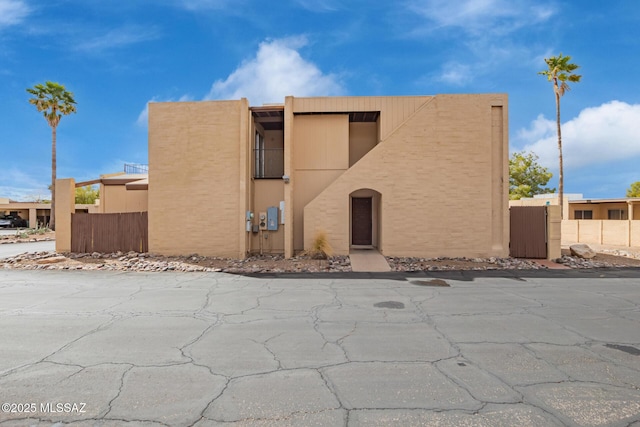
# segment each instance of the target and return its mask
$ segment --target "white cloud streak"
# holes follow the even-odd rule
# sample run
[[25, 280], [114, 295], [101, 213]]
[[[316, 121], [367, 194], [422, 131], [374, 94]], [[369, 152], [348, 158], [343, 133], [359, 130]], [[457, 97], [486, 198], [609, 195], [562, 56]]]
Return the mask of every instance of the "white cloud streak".
[[[563, 160], [566, 168], [576, 168], [599, 164], [614, 164], [618, 161], [626, 161], [637, 157], [640, 165], [640, 104], [631, 104], [614, 100], [596, 107], [587, 108], [581, 111], [578, 116], [562, 124]], [[525, 150], [534, 152], [539, 156], [541, 164], [551, 169], [557, 170], [558, 156], [556, 127], [556, 122], [540, 115], [532, 122], [530, 127], [517, 132], [514, 142]]]
[[75, 45], [75, 49], [79, 51], [90, 52], [100, 52], [111, 49], [124, 47], [146, 41], [157, 39], [159, 36], [159, 32], [152, 28], [138, 27], [123, 27], [110, 30], [104, 34], [92, 37], [89, 37]]
[[505, 35], [525, 26], [530, 26], [547, 20], [555, 13], [555, 9], [551, 6], [529, 1], [497, 0], [460, 0], [456, 1], [444, 0], [410, 0], [408, 4], [409, 9], [426, 18], [435, 29], [440, 29], [446, 27], [456, 28], [464, 32], [483, 36], [492, 35]]
[[412, 36], [422, 39], [436, 38], [448, 40], [454, 45], [462, 44], [465, 49], [455, 49], [455, 59], [444, 63], [441, 69], [432, 75], [432, 79], [458, 86], [473, 82], [474, 76], [485, 75], [505, 62], [524, 64], [529, 63], [538, 55], [532, 51], [535, 47], [519, 44], [514, 34], [526, 27], [532, 28], [550, 19], [556, 12], [555, 7], [544, 2], [527, 0], [461, 0], [453, 2], [449, 0], [407, 0], [405, 3], [407, 11], [421, 18], [421, 23], [411, 31]]
[[214, 82], [210, 91], [204, 99], [238, 99], [244, 97], [248, 99], [252, 105], [259, 105], [263, 103], [283, 102], [285, 96], [289, 95], [298, 96], [329, 96], [342, 95], [345, 91], [337, 76], [333, 74], [325, 74], [313, 63], [303, 59], [298, 51], [308, 43], [305, 37], [293, 37], [289, 38], [266, 41], [260, 44], [255, 57], [240, 64], [238, 68], [224, 80], [218, 80]]
[[296, 3], [301, 7], [307, 10], [318, 13], [333, 12], [339, 10], [343, 4], [340, 0], [295, 0]]
[[441, 73], [437, 79], [441, 81], [453, 85], [461, 86], [471, 81], [473, 77], [471, 67], [467, 65], [454, 62], [449, 62], [442, 67]]
[[24, 21], [31, 11], [28, 5], [23, 0], [0, 0], [0, 29], [19, 24]]

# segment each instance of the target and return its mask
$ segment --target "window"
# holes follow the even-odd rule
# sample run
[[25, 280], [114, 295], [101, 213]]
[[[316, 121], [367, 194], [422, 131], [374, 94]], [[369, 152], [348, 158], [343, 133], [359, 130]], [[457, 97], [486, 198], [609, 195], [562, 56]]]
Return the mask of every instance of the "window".
[[627, 211], [623, 209], [609, 209], [608, 212], [608, 219], [611, 220], [626, 220], [627, 218]]
[[574, 212], [574, 219], [593, 219], [592, 210], [577, 210], [575, 211]]
[[261, 133], [256, 131], [254, 147], [254, 178], [276, 178], [281, 179], [284, 174], [284, 149], [280, 147], [274, 148], [265, 147], [265, 141], [264, 137]]

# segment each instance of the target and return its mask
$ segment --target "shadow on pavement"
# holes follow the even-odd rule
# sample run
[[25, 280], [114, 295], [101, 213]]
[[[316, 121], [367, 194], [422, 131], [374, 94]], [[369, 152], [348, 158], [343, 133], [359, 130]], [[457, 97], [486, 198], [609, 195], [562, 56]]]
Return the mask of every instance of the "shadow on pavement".
[[640, 268], [595, 268], [589, 269], [555, 270], [548, 269], [530, 270], [455, 270], [443, 271], [391, 272], [374, 273], [358, 272], [294, 273], [233, 273], [241, 276], [257, 278], [299, 279], [317, 278], [322, 279], [375, 279], [403, 281], [424, 278], [435, 278], [462, 281], [472, 281], [477, 278], [506, 278], [520, 281], [530, 278], [587, 279], [594, 278], [640, 278]]

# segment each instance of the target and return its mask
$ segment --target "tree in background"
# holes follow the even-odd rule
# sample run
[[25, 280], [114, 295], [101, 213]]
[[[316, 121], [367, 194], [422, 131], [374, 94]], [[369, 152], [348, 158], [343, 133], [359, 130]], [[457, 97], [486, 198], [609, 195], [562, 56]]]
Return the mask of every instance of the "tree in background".
[[537, 194], [554, 193], [556, 188], [544, 188], [553, 175], [547, 168], [543, 167], [537, 163], [538, 156], [531, 152], [522, 151], [513, 153], [509, 161], [509, 198], [512, 200], [518, 200], [524, 197], [532, 197]]
[[75, 204], [94, 204], [95, 200], [99, 198], [99, 190], [94, 187], [89, 185], [83, 187], [79, 187], [75, 189]]
[[640, 181], [635, 181], [637, 182], [632, 183], [626, 193], [626, 197], [639, 197], [640, 199]]
[[[553, 84], [556, 103], [556, 113], [559, 159], [559, 205], [563, 207], [564, 180], [561, 129], [560, 110], [560, 99], [570, 88], [567, 82], [579, 82], [582, 75], [572, 74], [579, 66], [575, 64], [569, 63], [571, 56], [564, 56], [560, 53], [557, 57], [544, 58], [549, 69], [540, 72], [537, 74], [545, 75]], [[561, 210], [561, 218], [562, 216], [562, 208]]]
[[47, 122], [52, 129], [52, 170], [51, 193], [51, 211], [49, 228], [55, 231], [55, 185], [57, 169], [56, 162], [56, 151], [57, 127], [63, 115], [68, 115], [76, 112], [75, 101], [72, 93], [67, 91], [63, 85], [48, 80], [45, 84], [38, 84], [31, 88], [25, 89], [34, 97], [29, 99], [29, 103], [35, 105], [38, 111], [42, 112]]

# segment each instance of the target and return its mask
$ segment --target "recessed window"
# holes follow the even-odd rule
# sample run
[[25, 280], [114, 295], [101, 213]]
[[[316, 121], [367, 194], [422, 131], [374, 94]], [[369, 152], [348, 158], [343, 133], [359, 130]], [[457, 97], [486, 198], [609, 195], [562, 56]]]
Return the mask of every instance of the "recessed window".
[[593, 217], [592, 210], [578, 210], [574, 211], [574, 219], [593, 219]]
[[611, 220], [626, 220], [627, 218], [627, 211], [622, 209], [609, 209], [608, 212], [608, 219]]
[[279, 147], [275, 148], [266, 148], [264, 137], [260, 132], [255, 132], [254, 153], [254, 178], [276, 178], [281, 179], [284, 174], [284, 149]]

